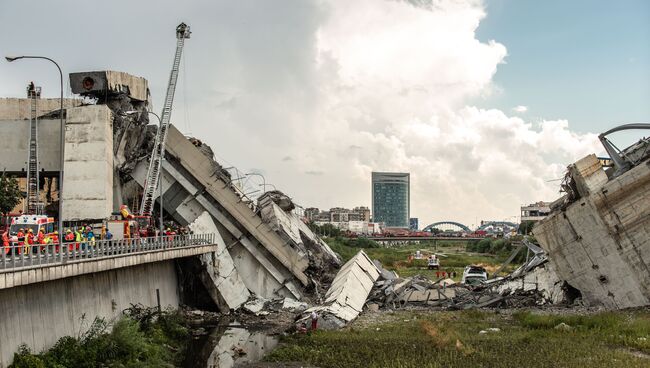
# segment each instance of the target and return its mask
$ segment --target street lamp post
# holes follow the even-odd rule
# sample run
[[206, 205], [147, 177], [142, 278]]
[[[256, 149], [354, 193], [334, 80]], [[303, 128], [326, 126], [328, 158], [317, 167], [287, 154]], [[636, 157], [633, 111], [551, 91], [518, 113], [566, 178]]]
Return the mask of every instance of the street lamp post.
[[15, 57], [7, 56], [4, 58], [9, 62], [11, 62], [22, 59], [43, 59], [52, 62], [58, 69], [60, 76], [60, 167], [58, 184], [59, 194], [59, 203], [58, 210], [59, 214], [58, 219], [58, 230], [63, 237], [63, 209], [62, 205], [63, 189], [64, 165], [65, 137], [65, 125], [63, 119], [63, 77], [61, 68], [55, 61], [47, 57], [41, 56], [19, 56]]
[[[162, 185], [163, 187], [162, 174], [162, 170], [160, 170], [158, 174], [159, 176], [158, 180], [159, 186], [160, 208], [159, 213], [160, 211], [159, 218], [159, 236], [162, 237], [164, 228], [163, 221], [163, 190]], [[159, 129], [163, 128], [162, 127], [161, 119], [159, 115], [151, 111], [147, 111], [147, 113], [152, 115], [156, 117], [159, 123]], [[164, 160], [164, 147], [165, 146], [161, 145], [160, 150], [161, 160]], [[140, 111], [126, 111], [125, 114], [130, 115], [140, 113]]]

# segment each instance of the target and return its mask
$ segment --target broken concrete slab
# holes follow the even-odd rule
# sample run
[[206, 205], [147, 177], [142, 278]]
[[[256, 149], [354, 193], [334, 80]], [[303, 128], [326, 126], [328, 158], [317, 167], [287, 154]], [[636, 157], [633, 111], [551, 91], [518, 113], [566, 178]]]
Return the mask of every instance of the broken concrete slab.
[[376, 266], [379, 271], [380, 269], [380, 275], [382, 279], [387, 280], [393, 280], [398, 278], [399, 277], [395, 271], [388, 270], [385, 268], [383, 266], [379, 260], [373, 260], [374, 265]]
[[325, 296], [325, 301], [323, 305], [308, 309], [303, 316], [302, 320], [308, 320], [310, 312], [315, 312], [320, 316], [319, 323], [321, 327], [326, 329], [333, 328], [339, 328], [355, 319], [362, 310], [368, 296], [375, 282], [379, 277], [380, 272], [368, 257], [363, 251], [360, 251], [346, 263], [345, 263], [335, 278]]
[[258, 314], [262, 312], [264, 309], [268, 300], [263, 298], [257, 297], [253, 297], [253, 298], [244, 304], [242, 305], [243, 309], [249, 312], [254, 314]]
[[69, 73], [70, 87], [73, 93], [83, 95], [95, 95], [102, 97], [111, 94], [119, 94], [126, 93], [130, 98], [142, 101], [147, 101], [149, 97], [148, 83], [146, 79], [141, 77], [137, 77], [124, 72], [112, 71], [92, 71], [86, 72]]
[[189, 228], [196, 233], [202, 233], [215, 234], [218, 251], [200, 256], [200, 260], [202, 268], [200, 279], [217, 305], [224, 313], [231, 309], [236, 309], [249, 299], [250, 293], [246, 287], [230, 255], [222, 238], [219, 233], [213, 220], [209, 213], [203, 212], [194, 222], [189, 225]]
[[282, 310], [286, 310], [292, 312], [302, 312], [308, 309], [309, 307], [308, 303], [298, 301], [294, 299], [290, 298], [285, 298], [283, 301], [281, 308]]

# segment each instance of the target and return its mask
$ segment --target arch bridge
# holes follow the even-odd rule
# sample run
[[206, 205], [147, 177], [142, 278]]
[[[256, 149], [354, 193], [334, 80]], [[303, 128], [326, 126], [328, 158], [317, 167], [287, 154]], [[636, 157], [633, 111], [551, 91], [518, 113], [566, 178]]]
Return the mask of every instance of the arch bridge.
[[422, 230], [424, 231], [432, 232], [434, 228], [443, 232], [447, 231], [466, 232], [471, 232], [471, 229], [465, 225], [457, 222], [451, 221], [439, 221], [441, 222], [436, 222], [429, 225]]
[[502, 232], [509, 232], [513, 230], [517, 230], [519, 226], [518, 224], [512, 222], [502, 221], [491, 221], [485, 222], [476, 230], [478, 231], [486, 231], [491, 232], [489, 231], [495, 232], [493, 231]]

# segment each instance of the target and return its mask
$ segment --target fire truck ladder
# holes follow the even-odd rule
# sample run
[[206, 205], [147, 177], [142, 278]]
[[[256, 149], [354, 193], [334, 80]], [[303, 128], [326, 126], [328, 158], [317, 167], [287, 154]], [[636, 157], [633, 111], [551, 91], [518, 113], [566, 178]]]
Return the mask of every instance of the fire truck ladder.
[[27, 178], [27, 200], [25, 204], [26, 209], [25, 213], [32, 214], [40, 214], [39, 182], [38, 153], [38, 124], [37, 101], [41, 96], [41, 87], [35, 86], [32, 81], [27, 87], [27, 96], [30, 100], [31, 109], [30, 122], [30, 134], [28, 147]]
[[148, 170], [144, 185], [144, 190], [140, 210], [140, 215], [151, 215], [153, 207], [155, 193], [159, 183], [162, 162], [164, 155], [164, 149], [171, 115], [172, 107], [178, 76], [181, 57], [185, 39], [190, 38], [190, 27], [182, 22], [176, 29], [177, 45], [164, 104], [162, 112], [160, 125], [156, 137], [153, 150], [150, 157]]

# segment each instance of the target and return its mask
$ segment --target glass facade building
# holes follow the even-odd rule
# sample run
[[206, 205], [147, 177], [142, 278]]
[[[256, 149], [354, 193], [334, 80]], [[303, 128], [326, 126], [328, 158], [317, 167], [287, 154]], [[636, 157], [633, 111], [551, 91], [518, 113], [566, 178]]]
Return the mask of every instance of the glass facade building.
[[383, 222], [386, 227], [394, 227], [409, 228], [410, 208], [410, 173], [398, 173], [372, 172], [372, 210], [374, 222]]

